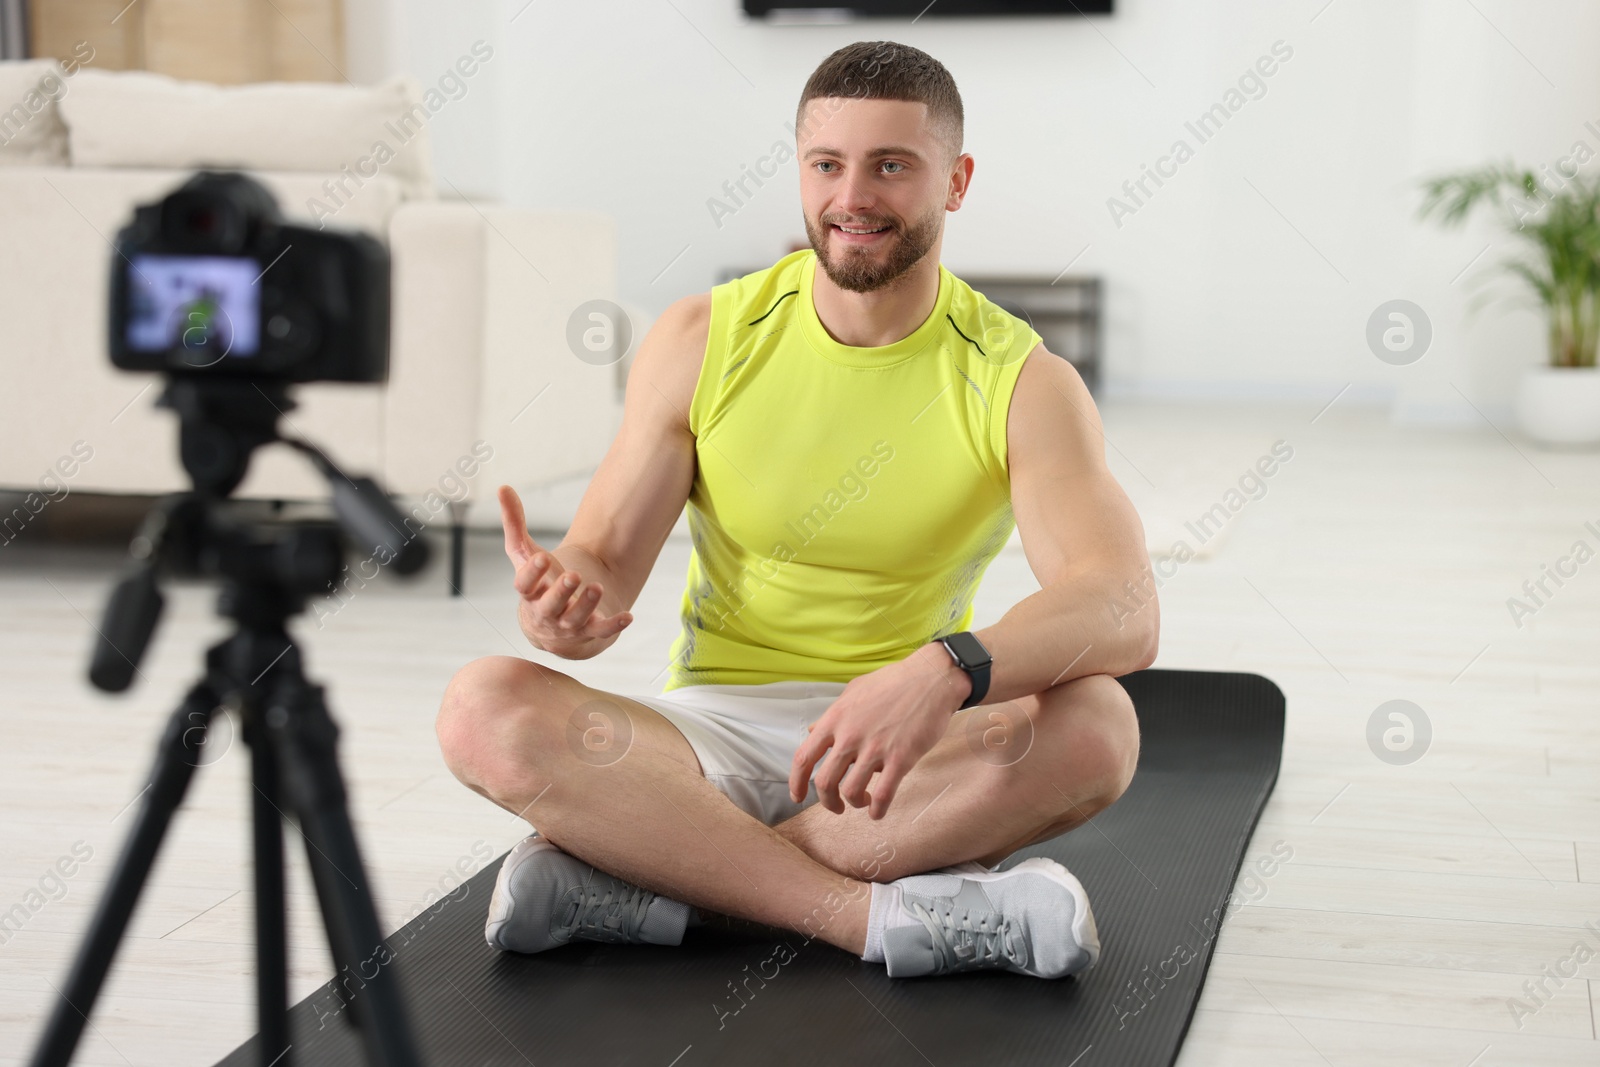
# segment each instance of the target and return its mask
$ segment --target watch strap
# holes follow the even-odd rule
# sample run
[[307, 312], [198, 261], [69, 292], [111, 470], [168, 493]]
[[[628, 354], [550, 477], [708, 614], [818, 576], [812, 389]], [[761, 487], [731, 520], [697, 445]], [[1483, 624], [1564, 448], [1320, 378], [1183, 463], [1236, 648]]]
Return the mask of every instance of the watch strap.
[[959, 710], [977, 705], [983, 700], [987, 693], [990, 683], [991, 663], [986, 663], [980, 667], [970, 668], [963, 667], [972, 682], [972, 688], [968, 697], [960, 706]]

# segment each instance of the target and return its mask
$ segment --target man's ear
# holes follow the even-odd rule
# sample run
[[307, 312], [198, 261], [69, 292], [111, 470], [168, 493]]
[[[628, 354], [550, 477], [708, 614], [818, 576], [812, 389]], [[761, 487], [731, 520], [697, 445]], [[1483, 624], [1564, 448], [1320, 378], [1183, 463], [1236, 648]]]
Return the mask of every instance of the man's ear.
[[954, 211], [959, 209], [969, 188], [975, 164], [974, 158], [970, 154], [961, 153], [952, 161], [949, 188], [946, 205], [946, 211]]

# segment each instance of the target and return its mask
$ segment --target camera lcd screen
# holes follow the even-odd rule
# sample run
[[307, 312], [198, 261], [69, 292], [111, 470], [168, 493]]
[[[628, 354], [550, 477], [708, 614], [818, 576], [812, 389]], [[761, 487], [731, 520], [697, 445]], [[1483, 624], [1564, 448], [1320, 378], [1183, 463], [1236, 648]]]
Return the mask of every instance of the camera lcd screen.
[[126, 338], [129, 348], [147, 352], [181, 352], [210, 364], [226, 357], [252, 357], [260, 351], [260, 265], [251, 257], [138, 254], [129, 263]]

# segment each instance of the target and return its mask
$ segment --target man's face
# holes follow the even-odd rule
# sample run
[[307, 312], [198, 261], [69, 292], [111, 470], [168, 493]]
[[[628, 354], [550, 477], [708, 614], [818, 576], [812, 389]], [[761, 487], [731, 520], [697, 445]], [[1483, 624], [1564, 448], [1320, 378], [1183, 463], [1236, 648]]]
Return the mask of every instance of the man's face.
[[926, 255], [941, 236], [944, 212], [952, 208], [951, 169], [946, 162], [948, 149], [926, 128], [926, 104], [907, 101], [841, 98], [809, 100], [797, 132], [802, 206], [807, 233], [822, 268], [835, 285], [849, 291], [868, 292], [883, 288], [905, 274]]

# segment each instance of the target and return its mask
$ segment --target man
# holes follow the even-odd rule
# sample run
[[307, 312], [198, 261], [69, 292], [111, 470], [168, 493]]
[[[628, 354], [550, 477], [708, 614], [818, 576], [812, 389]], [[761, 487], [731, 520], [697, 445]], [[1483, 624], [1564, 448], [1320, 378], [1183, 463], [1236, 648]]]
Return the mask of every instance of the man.
[[[449, 766], [464, 783], [538, 828], [507, 857], [490, 906], [487, 940], [498, 948], [532, 953], [577, 939], [675, 944], [710, 911], [804, 932], [907, 976], [991, 968], [1055, 978], [1093, 965], [1100, 948], [1084, 888], [1062, 865], [1039, 857], [993, 871], [1010, 853], [1078, 826], [1123, 793], [1138, 759], [1137, 719], [1116, 676], [1149, 666], [1157, 652], [1156, 601], [1127, 614], [1124, 583], [1150, 584], [1139, 517], [1105, 466], [1100, 419], [1081, 378], [1031, 331], [940, 266], [944, 213], [960, 208], [973, 174], [958, 91], [946, 68], [921, 51], [891, 42], [863, 42], [829, 55], [802, 91], [796, 148], [809, 249], [669, 307], [644, 340], [628, 381], [624, 421], [559, 547], [547, 551], [530, 538], [516, 493], [499, 489], [522, 629], [534, 646], [567, 659], [589, 659], [612, 645], [684, 506], [694, 544], [668, 682], [660, 696], [611, 695], [520, 657], [481, 658], [457, 673], [443, 700], [437, 731]], [[1016, 527], [1041, 588], [977, 634], [967, 633], [977, 581]]]

